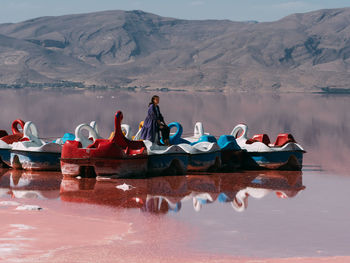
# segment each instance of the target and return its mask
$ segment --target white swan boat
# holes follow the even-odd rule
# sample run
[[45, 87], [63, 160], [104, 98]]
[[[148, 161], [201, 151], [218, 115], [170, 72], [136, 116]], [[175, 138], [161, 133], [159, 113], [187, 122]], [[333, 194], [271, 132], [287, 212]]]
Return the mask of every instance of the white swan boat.
[[248, 159], [245, 160], [245, 168], [265, 168], [270, 169], [293, 170], [301, 170], [302, 166], [304, 150], [302, 146], [297, 143], [291, 134], [283, 133], [279, 134], [275, 142], [271, 144], [269, 137], [265, 134], [258, 134], [249, 139], [247, 135], [248, 131], [247, 125], [243, 124], [239, 124], [232, 130], [231, 134], [236, 140], [241, 149], [246, 150]]
[[[220, 153], [220, 149], [216, 142], [215, 137], [207, 134], [204, 134], [202, 124], [196, 124], [193, 138], [181, 138], [183, 129], [180, 123], [176, 122], [173, 122], [168, 125], [170, 129], [176, 128], [175, 132], [171, 133], [170, 140], [171, 147], [156, 144], [149, 141], [144, 141], [148, 151], [149, 157], [149, 169], [151, 173], [154, 172], [158, 173], [164, 170], [168, 173], [175, 169], [177, 174], [182, 174], [187, 171], [201, 171], [214, 170], [220, 168], [221, 162]], [[122, 130], [125, 136], [130, 139], [139, 140], [142, 124], [140, 123], [139, 129], [134, 137], [131, 134], [131, 129], [130, 125], [122, 124]], [[174, 161], [170, 159], [174, 157]]]
[[[201, 144], [207, 148], [213, 147], [211, 150], [203, 151], [208, 153], [212, 153], [212, 157], [204, 157], [207, 161], [212, 160], [212, 167], [220, 168], [224, 170], [233, 170], [240, 167], [242, 162], [242, 151], [238, 145], [234, 137], [229, 135], [223, 135], [217, 140], [213, 135], [204, 132], [204, 128], [202, 122], [197, 122], [194, 127], [194, 131], [193, 136], [187, 137], [180, 139], [184, 142], [189, 142], [194, 148], [198, 144], [199, 148]], [[214, 165], [213, 160], [216, 160]], [[213, 146], [210, 145], [213, 144]]]
[[36, 127], [33, 122], [30, 121], [25, 123], [23, 131], [23, 137], [22, 141], [12, 143], [10, 166], [15, 169], [36, 170], [60, 170], [60, 162], [59, 160], [61, 153], [62, 146], [59, 144], [51, 142], [46, 142], [39, 138], [38, 132]]
[[166, 146], [162, 146], [147, 140], [143, 140], [144, 143], [147, 149], [148, 161], [148, 173], [152, 174], [175, 175], [175, 174], [180, 175], [186, 174], [189, 158], [188, 153], [181, 147], [177, 145]]

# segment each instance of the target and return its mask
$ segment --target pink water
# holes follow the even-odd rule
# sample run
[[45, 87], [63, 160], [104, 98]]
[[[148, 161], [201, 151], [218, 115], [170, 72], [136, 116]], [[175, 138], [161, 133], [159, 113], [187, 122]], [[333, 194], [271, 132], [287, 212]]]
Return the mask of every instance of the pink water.
[[[2, 169], [0, 180], [0, 216], [1, 220], [0, 233], [0, 259], [4, 262], [75, 262], [156, 262], [172, 262], [180, 260], [199, 262], [222, 260], [226, 262], [257, 262], [248, 260], [270, 258], [321, 257], [350, 256], [348, 247], [349, 235], [349, 210], [343, 206], [349, 200], [347, 188], [350, 178], [312, 171], [300, 172], [284, 172], [268, 171], [221, 174], [193, 175], [144, 179], [82, 179], [62, 178], [61, 173], [45, 172], [21, 172]], [[40, 206], [42, 210], [37, 211], [15, 210], [22, 204]], [[234, 205], [242, 192], [246, 197], [242, 208]], [[116, 188], [124, 184], [128, 185], [128, 190]]]
[[[216, 135], [228, 134], [238, 122], [246, 122], [250, 129], [249, 134], [267, 132], [274, 139], [279, 132], [291, 132], [300, 144], [306, 148], [305, 165], [302, 172], [269, 172], [265, 171], [224, 174], [189, 175], [182, 177], [160, 177], [148, 179], [134, 179], [106, 180], [62, 178], [60, 173], [33, 173], [1, 169], [0, 175], [0, 262], [275, 262], [350, 262], [349, 201], [348, 187], [350, 183], [348, 158], [349, 148], [348, 138], [350, 124], [347, 112], [350, 97], [326, 97], [318, 95], [297, 95], [207, 94], [187, 94], [161, 93], [161, 110], [167, 121], [180, 121], [186, 133], [191, 134], [195, 121], [202, 121], [206, 131]], [[138, 93], [75, 93], [74, 94], [1, 91], [0, 101], [2, 109], [0, 121], [1, 129], [8, 129], [14, 119], [32, 120], [38, 127], [40, 137], [59, 137], [65, 132], [72, 132], [77, 125], [83, 122], [97, 121], [102, 135], [107, 137], [113, 128], [113, 115], [116, 110], [123, 110], [126, 122], [136, 129], [138, 122], [143, 119], [150, 94]], [[16, 210], [20, 205], [38, 205], [42, 210]], [[121, 189], [125, 182], [129, 189], [125, 191]]]

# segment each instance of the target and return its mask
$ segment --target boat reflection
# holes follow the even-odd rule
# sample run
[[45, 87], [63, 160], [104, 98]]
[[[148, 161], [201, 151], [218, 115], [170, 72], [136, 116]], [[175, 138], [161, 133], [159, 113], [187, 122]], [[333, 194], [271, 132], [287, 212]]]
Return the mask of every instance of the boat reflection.
[[260, 199], [264, 197], [270, 193], [275, 193], [278, 198], [286, 199], [295, 197], [300, 191], [305, 189], [302, 183], [302, 172], [298, 172], [286, 171], [276, 172], [272, 171], [268, 173], [261, 173], [255, 178], [244, 188], [238, 191], [235, 196], [231, 203], [232, 206], [236, 211], [241, 212], [247, 209], [248, 203], [248, 198], [251, 197], [256, 199]]
[[257, 198], [261, 198], [273, 192], [280, 198], [291, 198], [297, 195], [299, 191], [305, 189], [302, 183], [302, 172], [298, 171], [260, 171], [255, 172], [212, 174], [203, 175], [201, 174], [193, 174], [185, 176], [159, 177], [144, 179], [105, 179], [101, 178], [96, 180], [91, 178], [79, 179], [68, 177], [64, 177], [62, 181], [60, 190], [61, 200], [69, 202], [74, 202], [96, 204], [124, 208], [137, 208], [144, 212], [164, 214], [170, 212], [179, 212], [184, 202], [192, 202], [195, 211], [200, 211], [203, 206], [216, 202], [227, 203], [236, 211], [241, 212], [248, 208], [248, 197]]
[[33, 199], [58, 199], [62, 177], [61, 173], [57, 172], [41, 172], [18, 170], [14, 170], [2, 170], [3, 174], [0, 178], [0, 197], [24, 198]]
[[187, 188], [185, 176], [178, 176], [174, 177], [158, 177], [147, 179], [98, 179], [86, 178], [82, 179], [70, 178], [63, 178], [61, 185], [61, 200], [72, 202], [80, 202], [105, 205], [117, 207], [130, 208], [139, 208], [143, 211], [161, 213], [165, 213], [172, 210], [177, 211], [181, 209], [181, 200], [190, 193]]

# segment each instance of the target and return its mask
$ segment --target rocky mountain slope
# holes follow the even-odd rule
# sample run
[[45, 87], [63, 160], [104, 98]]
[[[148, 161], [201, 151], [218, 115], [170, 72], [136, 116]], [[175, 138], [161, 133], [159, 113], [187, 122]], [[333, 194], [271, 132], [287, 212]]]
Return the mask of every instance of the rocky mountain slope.
[[349, 66], [350, 60], [350, 8], [313, 11], [303, 14], [293, 14], [278, 21], [265, 23], [241, 22], [234, 22], [226, 20], [215, 20], [193, 21], [162, 17], [140, 11], [111, 11], [54, 17], [43, 17], [13, 24], [0, 24], [0, 84], [27, 84], [74, 82], [82, 87], [90, 85], [113, 87], [135, 87], [150, 89], [165, 88], [170, 90], [265, 91], [297, 92], [340, 91], [349, 91], [348, 82], [350, 78]]

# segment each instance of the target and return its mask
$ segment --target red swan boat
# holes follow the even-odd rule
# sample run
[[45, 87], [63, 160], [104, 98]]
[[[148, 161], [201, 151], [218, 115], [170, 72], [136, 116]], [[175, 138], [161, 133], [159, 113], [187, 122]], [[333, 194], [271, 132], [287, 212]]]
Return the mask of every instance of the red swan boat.
[[[115, 128], [114, 135], [109, 139], [95, 139], [90, 145], [83, 147], [80, 136], [82, 136], [81, 132], [75, 131], [78, 136], [75, 141], [67, 141], [63, 146], [61, 157], [61, 170], [64, 175], [89, 177], [100, 176], [106, 176], [121, 177], [141, 174], [145, 174], [147, 170], [147, 161], [148, 159], [146, 147], [142, 141], [129, 141], [123, 134], [121, 128], [121, 124], [123, 117], [122, 111], [118, 111], [115, 115]], [[82, 127], [93, 133], [95, 132], [88, 124], [87, 126]], [[76, 128], [82, 128], [81, 125]]]

